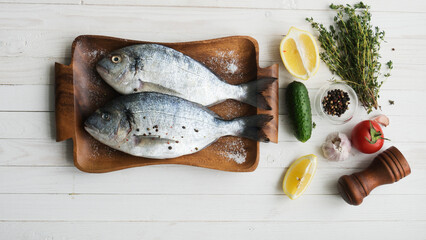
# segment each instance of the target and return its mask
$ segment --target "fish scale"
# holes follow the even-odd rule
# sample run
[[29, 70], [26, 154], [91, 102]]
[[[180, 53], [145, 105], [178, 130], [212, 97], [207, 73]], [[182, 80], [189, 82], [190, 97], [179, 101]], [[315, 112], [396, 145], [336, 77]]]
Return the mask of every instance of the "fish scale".
[[157, 44], [137, 44], [114, 51], [98, 62], [96, 68], [101, 77], [111, 86], [117, 91], [122, 94], [130, 94], [138, 92], [157, 92], [177, 96], [206, 106], [210, 106], [224, 101], [228, 99], [234, 99], [261, 108], [270, 110], [271, 108], [261, 93], [273, 83], [276, 79], [272, 78], [258, 79], [244, 84], [234, 85], [228, 83], [203, 64], [180, 52], [168, 47]]
[[238, 118], [233, 120], [225, 120], [204, 106], [175, 96], [152, 92], [143, 92], [134, 94], [121, 96], [108, 103], [102, 108], [95, 111], [85, 122], [85, 130], [99, 141], [115, 149], [137, 156], [160, 159], [177, 157], [197, 152], [214, 142], [222, 136], [231, 135], [245, 137], [258, 141], [269, 141], [261, 129], [272, 117], [268, 115], [258, 115]]

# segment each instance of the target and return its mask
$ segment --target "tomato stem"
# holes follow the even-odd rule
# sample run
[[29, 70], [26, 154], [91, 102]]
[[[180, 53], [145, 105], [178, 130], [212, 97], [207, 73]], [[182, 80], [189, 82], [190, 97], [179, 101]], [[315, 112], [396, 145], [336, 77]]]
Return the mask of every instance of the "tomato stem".
[[377, 131], [374, 127], [371, 121], [369, 121], [370, 125], [370, 133], [371, 139], [368, 139], [366, 136], [365, 139], [371, 144], [375, 144], [379, 139], [388, 140], [390, 141], [391, 140], [383, 137], [382, 138], [382, 133], [381, 131]]

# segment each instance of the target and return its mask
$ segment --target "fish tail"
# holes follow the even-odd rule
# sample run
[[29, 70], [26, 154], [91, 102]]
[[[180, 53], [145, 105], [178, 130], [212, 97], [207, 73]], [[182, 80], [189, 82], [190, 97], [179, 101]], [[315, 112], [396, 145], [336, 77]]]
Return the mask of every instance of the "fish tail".
[[240, 85], [245, 91], [246, 92], [241, 99], [238, 99], [241, 101], [261, 109], [270, 110], [272, 109], [266, 99], [262, 94], [262, 92], [266, 90], [271, 84], [277, 80], [276, 78], [263, 78], [243, 84]]
[[272, 115], [264, 114], [249, 116], [237, 118], [228, 122], [234, 126], [228, 129], [233, 129], [232, 135], [239, 136], [262, 142], [269, 142], [270, 140], [263, 131], [262, 129], [267, 123], [273, 119]]

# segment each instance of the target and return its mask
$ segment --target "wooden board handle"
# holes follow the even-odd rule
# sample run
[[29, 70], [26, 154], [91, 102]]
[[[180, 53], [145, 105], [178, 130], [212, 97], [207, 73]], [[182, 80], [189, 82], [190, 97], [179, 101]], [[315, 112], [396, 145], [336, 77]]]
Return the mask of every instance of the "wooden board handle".
[[55, 63], [55, 103], [56, 137], [56, 141], [62, 141], [73, 137], [75, 133], [74, 125], [75, 127], [74, 104], [73, 76], [72, 66], [69, 66], [58, 63]]
[[266, 135], [270, 140], [271, 142], [276, 143], [278, 142], [278, 135], [279, 113], [279, 93], [278, 64], [274, 64], [270, 66], [265, 68], [258, 68], [258, 79], [265, 77], [273, 77], [278, 79], [273, 83], [271, 87], [266, 90], [263, 94], [272, 108], [271, 110], [266, 110], [258, 109], [258, 114], [269, 114], [273, 116], [273, 118], [263, 129]]

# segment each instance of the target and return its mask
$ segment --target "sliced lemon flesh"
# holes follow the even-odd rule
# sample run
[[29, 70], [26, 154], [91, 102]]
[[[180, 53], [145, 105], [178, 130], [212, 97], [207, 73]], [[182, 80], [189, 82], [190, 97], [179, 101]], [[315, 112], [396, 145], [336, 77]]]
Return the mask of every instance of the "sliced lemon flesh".
[[312, 34], [306, 31], [292, 27], [291, 27], [287, 35], [283, 39], [280, 44], [280, 54], [285, 67], [294, 77], [301, 79], [306, 80], [313, 76], [317, 71], [319, 67], [319, 52], [317, 44]]
[[285, 175], [283, 182], [283, 188], [284, 192], [289, 198], [293, 200], [298, 198], [306, 190], [310, 183], [315, 173], [317, 164], [317, 158], [314, 154], [310, 154], [299, 158], [291, 164]]

